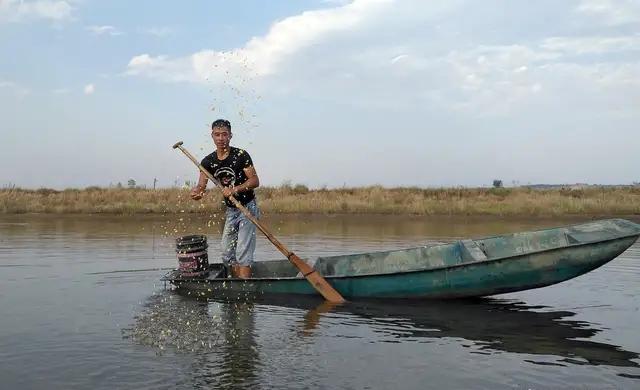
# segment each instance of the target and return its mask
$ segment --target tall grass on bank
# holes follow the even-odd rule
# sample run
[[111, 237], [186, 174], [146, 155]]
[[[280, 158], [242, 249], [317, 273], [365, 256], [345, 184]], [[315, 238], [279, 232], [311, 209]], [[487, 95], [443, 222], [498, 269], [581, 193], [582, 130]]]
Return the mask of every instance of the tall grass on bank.
[[[594, 215], [640, 215], [640, 187], [595, 187], [575, 190], [563, 189], [536, 190], [525, 188], [501, 188], [489, 189], [447, 188], [439, 189], [367, 187], [311, 190], [303, 185], [285, 185], [278, 187], [261, 187], [257, 191], [262, 212], [275, 214], [304, 213], [403, 214], [426, 215], [502, 215], [525, 216]], [[139, 214], [217, 213], [223, 210], [222, 199], [216, 190], [211, 190], [202, 201], [191, 201], [188, 189], [123, 189], [90, 187], [85, 189], [70, 189], [59, 191], [45, 188], [34, 190], [7, 188], [0, 190], [0, 213], [84, 213]]]

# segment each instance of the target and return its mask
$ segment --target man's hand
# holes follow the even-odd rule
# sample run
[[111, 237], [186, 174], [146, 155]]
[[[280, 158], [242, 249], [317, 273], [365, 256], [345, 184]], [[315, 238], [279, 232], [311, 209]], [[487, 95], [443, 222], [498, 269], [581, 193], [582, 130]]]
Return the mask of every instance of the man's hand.
[[204, 191], [200, 187], [196, 186], [191, 190], [190, 195], [193, 200], [199, 200], [203, 197]]
[[225, 187], [222, 189], [222, 193], [225, 198], [227, 198], [233, 195], [237, 194], [238, 191], [237, 191], [236, 187]]

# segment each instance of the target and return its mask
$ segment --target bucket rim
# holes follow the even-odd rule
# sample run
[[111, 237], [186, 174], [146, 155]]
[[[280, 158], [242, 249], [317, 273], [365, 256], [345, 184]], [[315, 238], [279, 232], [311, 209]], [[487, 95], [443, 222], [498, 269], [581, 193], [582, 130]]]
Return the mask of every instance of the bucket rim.
[[176, 237], [176, 240], [184, 240], [197, 239], [201, 239], [206, 240], [207, 238], [207, 236], [202, 234], [191, 234], [189, 235], [188, 235]]

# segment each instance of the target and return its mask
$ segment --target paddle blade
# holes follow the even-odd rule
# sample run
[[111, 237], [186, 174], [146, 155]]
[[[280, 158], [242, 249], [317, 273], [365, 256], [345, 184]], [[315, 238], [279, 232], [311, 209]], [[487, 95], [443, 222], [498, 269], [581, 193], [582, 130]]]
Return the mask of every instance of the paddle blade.
[[332, 303], [343, 303], [347, 301], [318, 273], [314, 270], [312, 273], [307, 275], [306, 278], [319, 293], [328, 301]]
[[347, 301], [342, 297], [338, 291], [337, 291], [314, 269], [296, 255], [292, 253], [289, 259], [301, 272], [307, 280], [326, 300], [332, 303], [343, 303]]

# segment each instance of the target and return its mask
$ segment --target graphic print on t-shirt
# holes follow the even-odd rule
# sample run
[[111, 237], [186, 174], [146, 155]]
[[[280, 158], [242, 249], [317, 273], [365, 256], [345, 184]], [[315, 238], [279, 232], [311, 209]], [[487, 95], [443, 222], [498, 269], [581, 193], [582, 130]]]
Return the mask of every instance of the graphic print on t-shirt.
[[215, 171], [214, 176], [223, 186], [227, 187], [234, 186], [236, 177], [235, 176], [235, 172], [229, 167], [222, 167]]
[[[201, 164], [223, 187], [232, 187], [243, 183], [249, 179], [244, 170], [254, 165], [250, 156], [246, 151], [231, 146], [228, 156], [222, 160], [218, 159], [216, 151], [208, 155], [202, 160]], [[246, 190], [234, 195], [241, 204], [246, 205], [255, 198], [255, 194], [253, 190]], [[225, 197], [224, 202], [229, 207], [235, 207], [229, 199]]]

